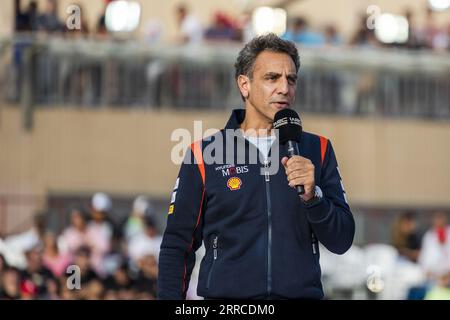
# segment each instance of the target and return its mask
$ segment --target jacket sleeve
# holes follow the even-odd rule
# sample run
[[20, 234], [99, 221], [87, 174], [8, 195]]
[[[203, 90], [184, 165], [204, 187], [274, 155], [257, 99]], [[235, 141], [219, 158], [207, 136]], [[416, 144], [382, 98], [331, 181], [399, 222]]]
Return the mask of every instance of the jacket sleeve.
[[192, 149], [188, 149], [184, 162], [181, 166], [178, 178], [172, 196], [167, 221], [167, 225], [163, 237], [159, 258], [158, 291], [158, 299], [185, 299], [192, 271], [195, 264], [195, 251], [201, 246], [202, 238], [203, 215], [205, 191], [202, 176], [199, 169], [199, 166], [195, 163]]
[[319, 185], [323, 193], [323, 197], [321, 201], [310, 207], [307, 207], [307, 217], [314, 232], [320, 242], [330, 251], [337, 254], [344, 254], [351, 246], [353, 241], [355, 230], [355, 226], [354, 219], [347, 201], [334, 151], [330, 142], [328, 144], [323, 163], [321, 175], [321, 180]]

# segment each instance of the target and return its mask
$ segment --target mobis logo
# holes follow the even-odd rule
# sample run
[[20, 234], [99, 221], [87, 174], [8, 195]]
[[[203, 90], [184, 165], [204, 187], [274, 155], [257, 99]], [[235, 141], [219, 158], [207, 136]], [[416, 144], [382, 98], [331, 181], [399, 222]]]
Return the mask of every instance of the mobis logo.
[[248, 166], [237, 166], [237, 167], [234, 165], [225, 165], [214, 168], [217, 171], [221, 171], [223, 177], [226, 177], [239, 174], [248, 173], [249, 171]]

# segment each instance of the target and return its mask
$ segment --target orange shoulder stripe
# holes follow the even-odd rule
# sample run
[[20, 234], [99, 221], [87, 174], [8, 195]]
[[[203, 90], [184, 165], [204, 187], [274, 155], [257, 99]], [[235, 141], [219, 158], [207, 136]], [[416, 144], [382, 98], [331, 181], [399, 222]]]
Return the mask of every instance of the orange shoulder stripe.
[[319, 136], [320, 138], [321, 157], [321, 162], [322, 166], [325, 158], [325, 156], [326, 152], [328, 143], [328, 139], [324, 138], [326, 137]]
[[191, 144], [191, 149], [193, 153], [197, 163], [202, 179], [203, 185], [205, 185], [205, 170], [202, 153], [201, 142], [202, 141], [197, 141]]

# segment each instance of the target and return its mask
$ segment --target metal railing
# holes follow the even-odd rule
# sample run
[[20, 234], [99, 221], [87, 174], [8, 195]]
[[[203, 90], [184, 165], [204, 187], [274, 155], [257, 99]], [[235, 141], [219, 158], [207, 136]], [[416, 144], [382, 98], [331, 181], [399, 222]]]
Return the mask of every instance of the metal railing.
[[[235, 82], [233, 65], [240, 48], [234, 45], [193, 47], [159, 46], [152, 47], [136, 42], [125, 42], [58, 39], [36, 40], [23, 38], [0, 43], [0, 53], [10, 52], [11, 62], [0, 64], [0, 72], [4, 83], [14, 84], [6, 94], [2, 92], [3, 99], [22, 104], [25, 113], [31, 113], [33, 107], [50, 105], [95, 108], [104, 106], [130, 108], [157, 108], [166, 107], [185, 109], [193, 108], [210, 110], [236, 107], [242, 104]], [[352, 48], [299, 48], [302, 64], [299, 75], [297, 109], [305, 112], [351, 115], [374, 115], [378, 116], [423, 117], [435, 119], [450, 119], [450, 55], [427, 52]]]

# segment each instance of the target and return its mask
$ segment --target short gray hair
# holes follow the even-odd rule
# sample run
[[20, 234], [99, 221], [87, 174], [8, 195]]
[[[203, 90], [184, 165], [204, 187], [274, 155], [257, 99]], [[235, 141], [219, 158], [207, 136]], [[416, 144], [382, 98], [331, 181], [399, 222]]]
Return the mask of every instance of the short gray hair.
[[273, 33], [268, 33], [254, 38], [244, 46], [244, 48], [240, 51], [235, 64], [235, 79], [237, 80], [240, 75], [245, 75], [252, 79], [254, 66], [257, 56], [262, 52], [267, 50], [268, 51], [288, 54], [294, 62], [296, 68], [296, 72], [298, 72], [300, 67], [300, 60], [297, 48], [293, 42], [282, 39]]

